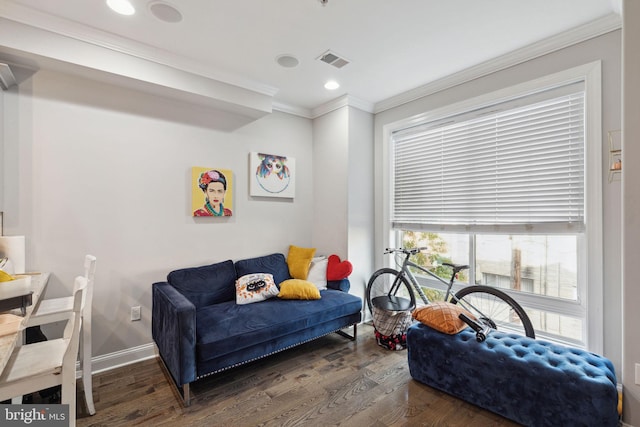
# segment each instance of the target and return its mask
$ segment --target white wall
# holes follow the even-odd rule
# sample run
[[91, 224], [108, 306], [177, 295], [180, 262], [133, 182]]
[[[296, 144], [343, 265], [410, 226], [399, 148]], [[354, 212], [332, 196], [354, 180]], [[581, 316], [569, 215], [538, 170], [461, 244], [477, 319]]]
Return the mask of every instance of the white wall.
[[[82, 272], [83, 255], [90, 252], [98, 258], [93, 314], [93, 353], [95, 357], [151, 343], [150, 327], [151, 283], [163, 280], [172, 269], [287, 251], [289, 244], [312, 245], [313, 192], [312, 179], [312, 124], [310, 120], [276, 112], [230, 133], [219, 131], [209, 125], [215, 121], [214, 111], [118, 87], [45, 70], [41, 70], [21, 84], [18, 91], [5, 93], [5, 105], [10, 104], [18, 120], [5, 124], [5, 157], [4, 161], [6, 234], [23, 234], [27, 236], [27, 269], [52, 272], [47, 297], [70, 293], [73, 277]], [[192, 218], [191, 213], [191, 166], [219, 167], [234, 170], [234, 215], [229, 218]], [[252, 198], [248, 195], [249, 155], [250, 151], [264, 151], [296, 157], [296, 197], [292, 199]], [[130, 306], [142, 305], [142, 322], [129, 322]]]
[[[374, 140], [373, 131], [374, 119], [372, 115], [356, 108], [349, 107], [349, 153], [348, 180], [348, 220], [349, 224], [348, 247], [348, 257], [354, 265], [354, 271], [350, 278], [353, 293], [362, 297], [364, 302], [366, 285], [374, 270], [373, 266], [374, 244], [374, 223], [373, 219], [374, 203]], [[369, 312], [364, 311], [364, 316], [369, 316]]]
[[640, 1], [624, 0], [623, 5], [623, 142], [622, 150], [623, 162], [622, 219], [624, 232], [622, 236], [623, 247], [622, 251], [623, 269], [623, 313], [624, 317], [623, 378], [624, 389], [623, 420], [628, 425], [640, 426], [640, 386], [636, 380], [636, 365], [640, 363], [640, 311], [637, 306], [640, 299], [640, 287], [638, 279], [638, 255], [640, 251], [640, 190], [638, 186], [640, 179], [640, 170], [637, 163], [640, 156]]
[[[608, 160], [607, 131], [621, 128], [620, 98], [621, 31], [615, 31], [540, 57], [506, 69], [433, 94], [376, 115], [375, 126], [376, 152], [376, 169], [382, 169], [382, 138], [384, 125], [428, 111], [464, 100], [598, 60], [602, 60], [602, 126], [603, 134], [601, 139], [603, 164], [602, 184], [603, 188], [604, 254], [604, 355], [612, 360], [620, 378], [622, 364], [621, 269], [620, 182], [608, 183]], [[376, 259], [378, 265], [383, 260], [379, 255], [383, 243], [383, 219], [378, 214], [375, 225], [377, 254]], [[384, 182], [376, 175], [376, 213], [382, 212], [382, 194]]]
[[314, 144], [313, 156], [314, 172], [314, 211], [313, 243], [320, 254], [336, 254], [352, 263], [354, 270], [350, 276], [351, 288], [350, 292], [364, 299], [366, 283], [372, 272], [373, 228], [373, 115], [353, 107], [343, 106], [315, 119], [313, 136]]
[[348, 129], [349, 117], [348, 113], [349, 107], [345, 106], [318, 117], [313, 122], [313, 136], [314, 146], [312, 155], [315, 178], [313, 184], [314, 199], [313, 216], [313, 241], [318, 253], [326, 255], [336, 254], [345, 259], [348, 254], [347, 238], [348, 232], [348, 186], [349, 140]]
[[[0, 165], [4, 165], [4, 151], [5, 129], [5, 124], [4, 126], [5, 118], [5, 99], [4, 92], [0, 89]], [[0, 212], [4, 211], [4, 167], [0, 171]]]
[[[5, 212], [7, 200], [16, 200], [19, 187], [19, 182], [18, 173], [19, 165], [14, 161], [7, 161], [7, 159], [15, 159], [17, 155], [16, 151], [18, 147], [8, 142], [17, 138], [17, 115], [16, 111], [17, 107], [17, 99], [16, 95], [18, 88], [14, 86], [5, 91], [0, 91], [0, 163], [1, 167], [0, 172], [0, 210]], [[12, 224], [16, 222], [15, 218], [6, 212], [3, 219], [4, 225], [4, 234], [10, 234], [9, 230]], [[14, 183], [10, 186], [6, 183]]]

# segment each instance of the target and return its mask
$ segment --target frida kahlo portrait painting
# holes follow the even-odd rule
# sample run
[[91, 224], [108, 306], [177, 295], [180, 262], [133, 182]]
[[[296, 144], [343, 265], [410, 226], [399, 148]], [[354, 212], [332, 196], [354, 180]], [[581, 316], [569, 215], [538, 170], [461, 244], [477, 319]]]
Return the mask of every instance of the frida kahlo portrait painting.
[[210, 217], [223, 216], [227, 217], [232, 216], [233, 209], [232, 188], [232, 171], [224, 169], [217, 169], [202, 167], [192, 167], [193, 186], [192, 195], [192, 209], [194, 217]]

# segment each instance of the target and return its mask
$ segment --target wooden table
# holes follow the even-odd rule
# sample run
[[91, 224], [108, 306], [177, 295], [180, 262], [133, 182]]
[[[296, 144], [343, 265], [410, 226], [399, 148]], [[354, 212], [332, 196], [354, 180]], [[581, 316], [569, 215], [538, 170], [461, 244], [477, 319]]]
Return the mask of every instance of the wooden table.
[[[15, 333], [3, 336], [0, 337], [0, 374], [3, 370], [14, 349], [23, 335], [23, 331], [28, 320], [34, 308], [37, 304], [46, 287], [50, 274], [48, 273], [28, 273], [27, 275], [31, 277], [29, 287], [32, 292], [32, 304], [26, 308], [20, 328]], [[22, 314], [20, 309], [5, 312], [5, 313], [18, 314]]]

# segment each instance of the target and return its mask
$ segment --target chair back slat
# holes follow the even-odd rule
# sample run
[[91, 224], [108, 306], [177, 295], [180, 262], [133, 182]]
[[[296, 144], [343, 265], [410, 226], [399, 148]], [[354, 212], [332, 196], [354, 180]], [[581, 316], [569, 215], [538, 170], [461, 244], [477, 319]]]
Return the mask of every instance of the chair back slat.
[[[74, 282], [74, 289], [73, 293], [74, 303], [73, 312], [70, 316], [64, 330], [63, 337], [71, 340], [78, 339], [82, 316], [81, 314], [82, 310], [83, 296], [87, 287], [87, 282], [86, 278], [82, 276], [77, 276]], [[74, 361], [77, 355], [77, 342], [74, 357]]]
[[74, 300], [73, 311], [79, 313], [82, 311], [85, 300], [85, 295], [87, 288], [88, 282], [86, 277], [80, 276], [76, 276], [74, 283], [73, 296]]

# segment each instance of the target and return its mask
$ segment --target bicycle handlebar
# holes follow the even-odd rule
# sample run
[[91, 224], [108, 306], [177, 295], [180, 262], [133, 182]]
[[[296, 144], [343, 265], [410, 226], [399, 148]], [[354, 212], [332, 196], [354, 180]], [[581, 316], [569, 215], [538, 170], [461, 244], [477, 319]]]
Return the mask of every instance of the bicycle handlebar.
[[386, 248], [384, 254], [388, 254], [396, 252], [401, 252], [405, 254], [415, 255], [416, 254], [428, 249], [428, 247], [421, 247], [417, 248], [408, 248], [410, 249], [402, 248]]

